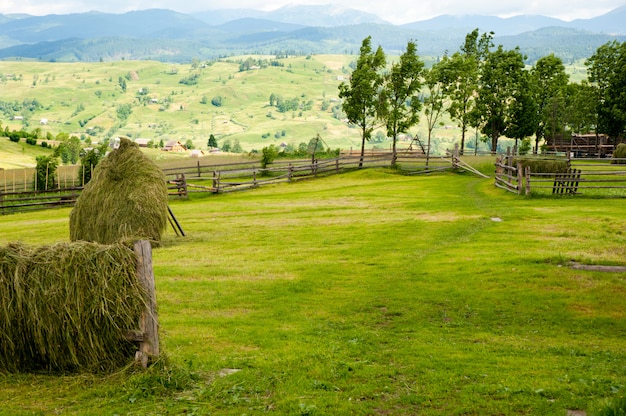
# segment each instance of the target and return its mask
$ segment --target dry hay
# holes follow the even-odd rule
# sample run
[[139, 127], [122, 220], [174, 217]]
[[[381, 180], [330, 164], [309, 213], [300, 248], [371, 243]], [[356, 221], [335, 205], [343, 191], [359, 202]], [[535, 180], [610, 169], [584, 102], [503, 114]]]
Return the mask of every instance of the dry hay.
[[570, 166], [568, 160], [564, 159], [544, 159], [546, 158], [527, 156], [529, 157], [519, 157], [514, 159], [514, 165], [520, 162], [522, 169], [529, 167], [532, 173], [564, 173], [568, 172]]
[[125, 339], [126, 330], [137, 329], [146, 296], [137, 279], [137, 260], [133, 249], [122, 244], [106, 245], [84, 242], [76, 242], [33, 248], [16, 242], [0, 249], [0, 372], [45, 371], [110, 371], [128, 364], [133, 359], [136, 345]]
[[165, 177], [161, 169], [157, 166], [142, 153], [137, 145], [126, 138], [122, 138], [118, 149], [111, 152], [96, 166], [91, 180], [82, 191], [70, 216], [70, 237], [72, 241], [81, 240], [109, 244], [120, 241], [146, 239], [158, 244], [167, 224], [168, 191]]

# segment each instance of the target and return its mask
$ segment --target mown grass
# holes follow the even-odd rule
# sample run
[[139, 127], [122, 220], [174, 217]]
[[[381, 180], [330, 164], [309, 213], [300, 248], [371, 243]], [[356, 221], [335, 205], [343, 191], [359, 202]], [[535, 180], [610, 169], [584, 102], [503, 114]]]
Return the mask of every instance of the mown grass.
[[[188, 201], [171, 201], [171, 207], [188, 235], [182, 239], [168, 229], [162, 247], [153, 251], [163, 349], [167, 357], [146, 373], [121, 372], [113, 375], [6, 375], [0, 378], [0, 414], [209, 414], [232, 415], [263, 413], [326, 415], [346, 414], [495, 415], [523, 414], [564, 415], [568, 409], [592, 411], [607, 399], [623, 398], [626, 378], [625, 273], [606, 273], [570, 269], [568, 262], [623, 265], [626, 248], [626, 224], [622, 200], [523, 198], [493, 188], [493, 182], [464, 173], [403, 177], [382, 169], [358, 171], [343, 175], [225, 195], [197, 196]], [[44, 212], [0, 217], [0, 244], [18, 240], [37, 245], [68, 239], [68, 208]]]

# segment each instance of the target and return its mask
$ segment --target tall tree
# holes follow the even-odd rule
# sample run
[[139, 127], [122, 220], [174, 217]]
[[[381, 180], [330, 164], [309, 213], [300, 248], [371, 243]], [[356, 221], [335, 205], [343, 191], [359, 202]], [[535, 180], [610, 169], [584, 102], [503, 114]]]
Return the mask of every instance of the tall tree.
[[538, 107], [530, 88], [531, 78], [530, 74], [526, 70], [520, 73], [519, 83], [512, 93], [512, 99], [510, 103], [510, 117], [505, 130], [504, 135], [515, 140], [515, 146], [518, 147], [518, 140], [522, 140], [533, 135], [537, 128], [539, 118]]
[[440, 76], [444, 94], [451, 100], [447, 109], [452, 119], [456, 121], [461, 129], [461, 142], [460, 151], [463, 155], [466, 135], [472, 119], [472, 110], [475, 104], [475, 99], [479, 75], [479, 69], [481, 63], [493, 45], [492, 40], [493, 32], [483, 34], [479, 36], [479, 30], [476, 29], [466, 35], [465, 41], [458, 52], [449, 57], [445, 54], [439, 66]]
[[597, 129], [599, 133], [605, 133], [612, 137], [616, 137], [624, 133], [626, 126], [626, 84], [626, 43], [620, 43], [615, 40], [599, 47], [594, 54], [586, 61], [589, 82], [597, 89], [598, 123]]
[[567, 89], [566, 100], [568, 104], [565, 112], [566, 116], [565, 120], [573, 132], [579, 133], [583, 133], [592, 131], [596, 131], [597, 121], [597, 106], [596, 89], [587, 82], [584, 81], [580, 83], [569, 83]]
[[497, 50], [488, 53], [483, 65], [477, 91], [476, 106], [472, 111], [473, 119], [472, 124], [480, 128], [482, 133], [491, 138], [491, 153], [497, 152], [498, 140], [505, 132], [514, 116], [513, 109], [514, 95], [520, 86], [520, 82], [523, 76], [524, 66], [523, 57], [518, 48], [511, 50], [506, 50], [500, 45]]
[[419, 122], [419, 113], [422, 107], [419, 95], [422, 85], [421, 78], [425, 63], [418, 58], [416, 41], [409, 41], [406, 50], [400, 57], [399, 62], [393, 64], [389, 73], [385, 75], [380, 97], [381, 101], [379, 112], [379, 116], [386, 125], [387, 136], [392, 138], [392, 166], [395, 166], [397, 158], [397, 139], [399, 134], [407, 133], [409, 129]]
[[344, 111], [349, 122], [361, 129], [361, 154], [359, 168], [363, 165], [365, 142], [370, 140], [372, 132], [378, 125], [378, 116], [380, 101], [379, 95], [383, 80], [381, 72], [387, 62], [381, 46], [373, 53], [371, 43], [371, 35], [363, 40], [356, 66], [351, 75], [349, 84], [342, 82], [339, 87], [339, 97], [343, 100], [342, 105]]
[[435, 64], [425, 75], [425, 85], [427, 90], [423, 98], [424, 104], [424, 112], [427, 123], [427, 128], [428, 134], [427, 138], [426, 159], [426, 166], [428, 167], [432, 144], [432, 133], [436, 125], [439, 123], [444, 112], [444, 98], [445, 100], [443, 85], [441, 81], [441, 73], [439, 65]]
[[545, 137], [547, 128], [553, 136], [557, 130], [556, 126], [559, 116], [563, 112], [563, 108], [559, 108], [558, 106], [565, 103], [558, 98], [563, 97], [564, 91], [569, 81], [569, 77], [566, 73], [562, 60], [553, 54], [540, 58], [530, 70], [532, 91], [534, 100], [537, 106], [537, 122], [535, 132], [535, 144], [533, 149], [533, 153], [537, 153], [539, 148], [539, 144]]

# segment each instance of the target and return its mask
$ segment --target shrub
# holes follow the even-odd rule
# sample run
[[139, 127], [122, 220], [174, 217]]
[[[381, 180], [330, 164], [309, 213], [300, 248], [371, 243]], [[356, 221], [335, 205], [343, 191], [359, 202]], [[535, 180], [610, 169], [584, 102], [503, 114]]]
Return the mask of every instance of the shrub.
[[261, 165], [263, 169], [264, 169], [275, 160], [278, 155], [278, 150], [273, 144], [271, 145], [262, 149]]
[[41, 190], [54, 189], [56, 185], [56, 174], [58, 166], [58, 159], [53, 156], [36, 156], [35, 190]]
[[623, 160], [612, 160], [611, 163], [614, 164], [626, 164], [626, 143], [620, 143], [616, 148], [613, 153], [612, 157], [614, 158], [612, 159], [625, 159]]

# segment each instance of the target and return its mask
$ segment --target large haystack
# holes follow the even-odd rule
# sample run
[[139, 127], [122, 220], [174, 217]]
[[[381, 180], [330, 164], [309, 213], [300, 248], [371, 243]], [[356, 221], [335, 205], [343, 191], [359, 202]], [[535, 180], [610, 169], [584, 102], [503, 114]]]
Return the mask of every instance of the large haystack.
[[30, 247], [16, 242], [0, 249], [0, 372], [46, 371], [111, 371], [131, 363], [137, 346], [125, 338], [126, 331], [138, 329], [141, 313], [147, 301], [146, 295], [137, 278], [137, 259], [133, 249], [122, 244], [106, 245], [84, 242], [73, 242], [41, 247]]
[[144, 155], [136, 144], [125, 138], [122, 138], [118, 149], [112, 151], [96, 166], [91, 181], [86, 185], [70, 215], [70, 237], [72, 241], [81, 240], [109, 244], [124, 240], [147, 239], [158, 244], [167, 224], [168, 206], [168, 195], [166, 179], [161, 169]]

